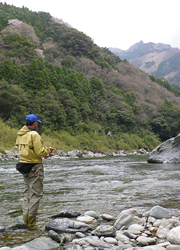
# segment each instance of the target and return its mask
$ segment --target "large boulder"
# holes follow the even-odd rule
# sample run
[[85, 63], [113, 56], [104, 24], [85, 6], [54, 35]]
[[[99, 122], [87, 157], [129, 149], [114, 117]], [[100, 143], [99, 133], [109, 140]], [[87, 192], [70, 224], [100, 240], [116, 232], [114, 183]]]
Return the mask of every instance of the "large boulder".
[[149, 163], [179, 163], [180, 161], [180, 134], [177, 135], [177, 136], [170, 139], [164, 142], [158, 146], [152, 151], [150, 156], [148, 160]]

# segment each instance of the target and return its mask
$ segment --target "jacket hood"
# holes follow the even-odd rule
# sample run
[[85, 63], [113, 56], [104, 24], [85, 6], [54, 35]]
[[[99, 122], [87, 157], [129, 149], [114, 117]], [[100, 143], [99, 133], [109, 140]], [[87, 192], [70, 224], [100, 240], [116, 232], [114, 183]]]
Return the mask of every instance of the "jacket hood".
[[30, 131], [27, 126], [23, 126], [18, 133], [19, 137], [20, 136], [27, 134], [29, 131], [30, 133]]

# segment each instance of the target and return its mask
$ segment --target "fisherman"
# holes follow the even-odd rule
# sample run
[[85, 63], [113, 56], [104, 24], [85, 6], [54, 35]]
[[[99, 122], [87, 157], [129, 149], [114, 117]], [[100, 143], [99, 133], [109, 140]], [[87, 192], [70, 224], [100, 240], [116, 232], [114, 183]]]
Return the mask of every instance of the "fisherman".
[[36, 131], [38, 127], [38, 123], [41, 122], [35, 114], [29, 114], [26, 118], [26, 125], [23, 126], [18, 133], [16, 141], [16, 145], [18, 146], [20, 158], [20, 162], [16, 166], [19, 172], [23, 174], [25, 186], [24, 193], [24, 197], [22, 206], [23, 214], [23, 224], [31, 228], [36, 225], [36, 214], [39, 206], [39, 202], [43, 195], [43, 185], [44, 171], [42, 161], [42, 157], [47, 158], [52, 151], [57, 149], [50, 147], [44, 147], [43, 142], [40, 136]]

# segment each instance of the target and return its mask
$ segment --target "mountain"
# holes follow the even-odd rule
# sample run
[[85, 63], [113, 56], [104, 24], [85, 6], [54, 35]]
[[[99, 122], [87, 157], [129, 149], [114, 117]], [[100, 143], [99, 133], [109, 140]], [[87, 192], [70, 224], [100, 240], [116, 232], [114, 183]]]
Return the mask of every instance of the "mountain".
[[[144, 138], [144, 146], [153, 140], [153, 134], [162, 140], [175, 136], [180, 130], [180, 89], [172, 87], [168, 81], [150, 76], [126, 60], [122, 60], [108, 49], [98, 47], [91, 38], [68, 25], [63, 20], [52, 17], [49, 13], [29, 11], [26, 7], [20, 8], [0, 3], [0, 118], [11, 127], [20, 127], [27, 113], [36, 113], [43, 122], [41, 132], [49, 134], [58, 131], [67, 131], [73, 135], [87, 133], [107, 134], [110, 130], [114, 136], [119, 135], [119, 140], [115, 145], [116, 149], [121, 149], [123, 133], [138, 135], [138, 138]], [[143, 51], [137, 43], [129, 49], [129, 53], [137, 54], [137, 49], [143, 55]], [[153, 44], [145, 44], [141, 41], [141, 46], [152, 49]], [[136, 140], [136, 147], [140, 147], [140, 143]], [[86, 143], [84, 137], [82, 141]]]
[[176, 48], [173, 48], [169, 45], [164, 44], [160, 43], [156, 44], [151, 42], [149, 43], [144, 43], [143, 41], [139, 41], [141, 42], [135, 44], [132, 46], [127, 50], [122, 50], [115, 48], [109, 48], [111, 51], [122, 59], [125, 59], [142, 70], [150, 75], [153, 75], [158, 77], [162, 77], [166, 79], [172, 83], [175, 83], [180, 84], [180, 49]]

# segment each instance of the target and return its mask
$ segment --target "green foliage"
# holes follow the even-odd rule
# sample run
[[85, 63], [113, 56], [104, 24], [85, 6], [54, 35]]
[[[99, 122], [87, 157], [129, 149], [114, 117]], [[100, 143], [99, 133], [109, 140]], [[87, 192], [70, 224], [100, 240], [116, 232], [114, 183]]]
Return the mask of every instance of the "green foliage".
[[0, 10], [0, 31], [5, 27], [9, 24], [8, 23], [9, 15], [4, 12], [5, 11]]
[[101, 96], [104, 96], [105, 91], [104, 90], [103, 86], [100, 80], [97, 78], [93, 76], [92, 76], [90, 80], [91, 88], [93, 93], [99, 92], [97, 93]]
[[0, 152], [4, 152], [4, 150], [11, 149], [15, 146], [15, 143], [17, 135], [18, 129], [12, 128], [11, 128], [5, 124], [4, 124], [2, 120], [0, 118], [0, 128], [1, 126], [0, 135]]
[[65, 58], [62, 62], [62, 65], [68, 68], [75, 66], [74, 65], [72, 57], [67, 57], [69, 58]]
[[20, 57], [18, 58], [24, 57], [28, 59], [32, 57], [35, 53], [34, 50], [34, 44], [30, 42], [26, 36], [13, 33], [14, 34], [9, 34], [4, 36], [2, 39], [4, 43], [3, 48], [4, 46], [5, 51], [5, 55], [7, 56], [16, 57]]
[[165, 100], [163, 105], [161, 105], [158, 109], [157, 107], [157, 111], [151, 118], [150, 124], [151, 124], [153, 132], [159, 135], [162, 141], [175, 136], [179, 133], [180, 127], [180, 110], [172, 105], [172, 103]]

